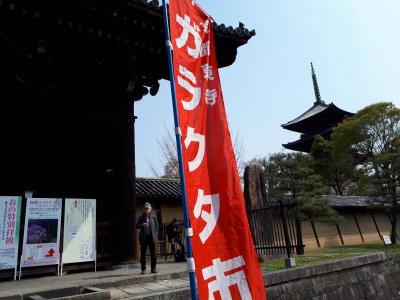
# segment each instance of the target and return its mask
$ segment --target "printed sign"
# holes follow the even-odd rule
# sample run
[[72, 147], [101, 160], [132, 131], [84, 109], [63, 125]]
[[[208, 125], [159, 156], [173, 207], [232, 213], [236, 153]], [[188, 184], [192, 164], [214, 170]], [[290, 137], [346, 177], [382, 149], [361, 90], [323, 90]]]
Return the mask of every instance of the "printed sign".
[[60, 229], [61, 221], [62, 199], [30, 198], [27, 201], [24, 232], [23, 249], [21, 264], [24, 267], [59, 264], [59, 259]]
[[17, 264], [18, 256], [19, 234], [20, 225], [21, 207], [21, 197], [0, 196], [0, 270], [8, 269], [12, 269], [16, 268]]
[[65, 202], [64, 225], [64, 234], [62, 260], [63, 264], [90, 261], [94, 261], [96, 257], [96, 199], [66, 199]]

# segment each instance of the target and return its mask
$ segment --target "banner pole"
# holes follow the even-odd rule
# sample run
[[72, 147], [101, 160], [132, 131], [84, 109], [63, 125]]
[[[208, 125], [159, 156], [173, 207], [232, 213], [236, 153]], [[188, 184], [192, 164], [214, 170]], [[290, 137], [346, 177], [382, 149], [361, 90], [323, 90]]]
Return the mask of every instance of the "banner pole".
[[63, 276], [63, 264], [64, 266], [63, 260], [62, 251], [60, 254], [61, 258], [61, 260], [60, 271], [59, 276]]
[[97, 272], [97, 245], [95, 249], [95, 253], [94, 268], [94, 272]]
[[180, 183], [182, 194], [182, 203], [184, 214], [184, 221], [187, 232], [186, 236], [187, 254], [187, 264], [191, 290], [191, 300], [198, 300], [197, 286], [195, 274], [195, 266], [193, 256], [191, 241], [192, 230], [190, 224], [186, 192], [186, 188], [184, 174], [184, 167], [182, 154], [181, 131], [179, 125], [179, 117], [177, 108], [176, 89], [175, 91], [174, 74], [172, 52], [172, 46], [170, 38], [169, 23], [166, 0], [162, 0], [163, 8], [165, 38], [167, 49], [168, 65], [169, 71], [170, 85], [172, 97], [172, 101], [174, 117], [175, 130], [180, 177]]
[[19, 272], [18, 276], [18, 280], [21, 280], [22, 272], [22, 261], [23, 255], [21, 255], [20, 261]]

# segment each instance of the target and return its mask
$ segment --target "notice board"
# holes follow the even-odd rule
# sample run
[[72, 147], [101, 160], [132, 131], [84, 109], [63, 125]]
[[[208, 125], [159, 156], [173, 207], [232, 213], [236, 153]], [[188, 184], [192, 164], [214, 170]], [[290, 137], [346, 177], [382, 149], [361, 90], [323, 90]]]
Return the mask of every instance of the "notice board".
[[23, 247], [21, 265], [23, 267], [37, 266], [59, 264], [59, 258], [60, 232], [61, 221], [62, 201], [61, 199], [46, 198], [28, 198], [27, 201], [25, 221], [24, 232]]
[[9, 269], [15, 269], [17, 265], [18, 256], [19, 234], [20, 224], [21, 208], [22, 198], [15, 196], [0, 196], [0, 270]]
[[64, 264], [91, 261], [96, 261], [96, 199], [65, 199], [64, 226], [62, 262]]

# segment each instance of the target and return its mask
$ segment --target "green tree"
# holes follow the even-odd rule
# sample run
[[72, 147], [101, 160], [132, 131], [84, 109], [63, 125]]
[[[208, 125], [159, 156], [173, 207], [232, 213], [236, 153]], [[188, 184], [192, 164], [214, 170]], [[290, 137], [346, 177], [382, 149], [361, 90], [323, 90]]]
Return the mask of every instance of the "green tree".
[[398, 194], [400, 186], [400, 109], [391, 103], [383, 102], [368, 106], [356, 113], [356, 115], [340, 124], [333, 132], [332, 139], [337, 153], [345, 151], [352, 154], [357, 160], [360, 168], [364, 173], [365, 177], [369, 179], [369, 184], [367, 190], [369, 194], [382, 197], [391, 204], [390, 214], [391, 216], [391, 240], [394, 245], [397, 239], [397, 223], [398, 201]]
[[325, 140], [321, 135], [316, 135], [311, 150], [311, 154], [313, 158], [313, 166], [317, 174], [319, 174], [326, 186], [334, 190], [337, 195], [348, 194], [354, 186], [354, 184], [359, 176], [357, 169], [355, 167], [354, 157], [346, 151], [342, 152], [334, 151], [335, 144]]
[[264, 167], [267, 186], [268, 196], [271, 199], [280, 199], [289, 197], [297, 200], [300, 204], [299, 208], [300, 216], [302, 220], [318, 221], [337, 224], [342, 220], [339, 214], [329, 206], [328, 200], [322, 196], [326, 189], [319, 175], [315, 173], [312, 167], [313, 164], [312, 157], [309, 155], [298, 153], [277, 153], [272, 155], [266, 160], [262, 162]]

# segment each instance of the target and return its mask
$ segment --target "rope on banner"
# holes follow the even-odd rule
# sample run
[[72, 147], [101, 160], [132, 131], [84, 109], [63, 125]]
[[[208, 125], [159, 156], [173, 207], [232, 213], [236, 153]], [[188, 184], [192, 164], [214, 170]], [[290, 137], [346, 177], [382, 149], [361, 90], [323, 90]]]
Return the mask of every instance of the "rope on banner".
[[203, 10], [203, 8], [199, 3], [198, 1], [194, 0], [192, 0], [192, 3], [196, 3], [196, 4], [202, 11], [202, 12], [210, 18], [211, 18], [212, 21], [214, 21], [214, 20], [211, 15], [210, 16], [204, 8]]

